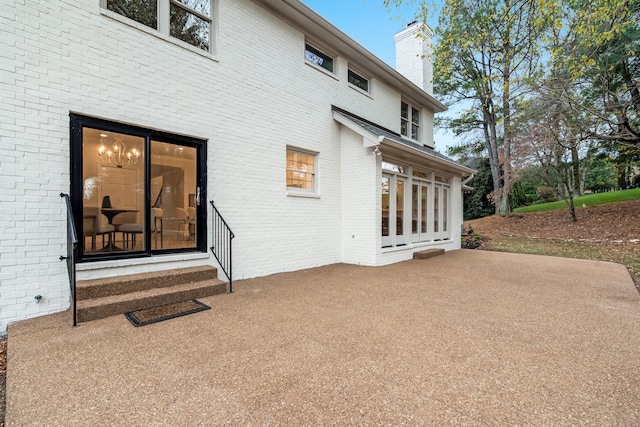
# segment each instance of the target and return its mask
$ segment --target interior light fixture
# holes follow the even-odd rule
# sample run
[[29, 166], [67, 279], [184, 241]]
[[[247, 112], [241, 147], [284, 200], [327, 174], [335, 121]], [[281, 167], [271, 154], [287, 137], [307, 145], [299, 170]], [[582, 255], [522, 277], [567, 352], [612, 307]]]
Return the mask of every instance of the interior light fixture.
[[134, 165], [138, 163], [140, 156], [140, 152], [135, 148], [127, 152], [126, 149], [126, 145], [121, 137], [117, 137], [108, 150], [109, 145], [107, 142], [108, 135], [103, 133], [99, 135], [101, 144], [98, 150], [99, 157], [103, 159], [103, 161], [114, 164], [119, 168], [121, 168], [125, 165]]

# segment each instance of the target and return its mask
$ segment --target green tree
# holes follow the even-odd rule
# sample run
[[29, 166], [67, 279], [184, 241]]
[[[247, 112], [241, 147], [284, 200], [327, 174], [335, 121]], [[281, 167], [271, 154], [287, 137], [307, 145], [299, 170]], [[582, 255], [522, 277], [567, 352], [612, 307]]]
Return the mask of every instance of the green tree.
[[463, 201], [464, 213], [464, 219], [469, 220], [483, 217], [491, 215], [495, 213], [495, 208], [490, 197], [493, 189], [491, 170], [488, 158], [484, 157], [476, 159], [474, 166], [477, 170], [476, 174], [469, 184], [474, 189], [465, 194]]
[[561, 17], [556, 23], [556, 33], [564, 39], [563, 43], [558, 43], [550, 49], [554, 70], [570, 76], [575, 83], [573, 90], [564, 91], [561, 96], [583, 118], [579, 123], [586, 137], [602, 141], [610, 141], [616, 144], [640, 147], [640, 92], [639, 88], [640, 64], [638, 57], [640, 50], [640, 0], [564, 0]]
[[434, 86], [436, 93], [444, 96], [447, 102], [472, 101], [473, 109], [467, 113], [466, 123], [480, 123], [492, 173], [496, 212], [505, 213], [510, 209], [509, 198], [511, 183], [512, 120], [515, 106], [521, 101], [524, 80], [535, 73], [540, 51], [540, 41], [554, 11], [544, 0], [447, 0], [440, 16], [439, 24], [436, 31], [439, 37], [434, 56], [435, 79]]
[[617, 188], [617, 170], [612, 159], [607, 156], [599, 156], [592, 159], [589, 170], [586, 175], [585, 184], [585, 188], [595, 192], [599, 192], [611, 190]]
[[[450, 123], [455, 133], [478, 131], [482, 133], [485, 147], [489, 159], [493, 185], [493, 196], [496, 212], [505, 213], [510, 210], [509, 197], [511, 185], [511, 164], [512, 120], [514, 109], [522, 96], [522, 81], [533, 73], [539, 59], [541, 36], [546, 30], [555, 12], [555, 3], [544, 0], [446, 0], [441, 10], [434, 53], [434, 92], [443, 96], [448, 104], [467, 102], [473, 105], [460, 117]], [[432, 9], [426, 1], [421, 1], [417, 17], [426, 22]], [[400, 0], [385, 0], [385, 5], [404, 3]]]

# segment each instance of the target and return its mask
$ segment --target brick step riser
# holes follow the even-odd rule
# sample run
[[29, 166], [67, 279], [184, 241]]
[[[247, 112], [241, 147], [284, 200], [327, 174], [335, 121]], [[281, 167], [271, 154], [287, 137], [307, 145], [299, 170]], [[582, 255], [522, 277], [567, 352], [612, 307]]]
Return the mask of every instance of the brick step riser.
[[427, 259], [442, 255], [444, 255], [445, 251], [444, 249], [430, 249], [425, 251], [415, 252], [413, 255], [413, 259]]
[[125, 301], [90, 307], [78, 307], [77, 316], [78, 322], [86, 322], [100, 319], [133, 311], [186, 301], [224, 293], [226, 292], [226, 283], [221, 282], [213, 285], [186, 290], [165, 294], [134, 298]]
[[164, 276], [147, 277], [139, 279], [123, 276], [122, 280], [116, 281], [111, 279], [102, 284], [84, 287], [81, 281], [78, 282], [76, 289], [76, 300], [79, 301], [90, 299], [130, 293], [189, 283], [199, 282], [209, 280], [217, 280], [217, 268], [211, 268], [206, 270], [172, 274], [168, 271]]

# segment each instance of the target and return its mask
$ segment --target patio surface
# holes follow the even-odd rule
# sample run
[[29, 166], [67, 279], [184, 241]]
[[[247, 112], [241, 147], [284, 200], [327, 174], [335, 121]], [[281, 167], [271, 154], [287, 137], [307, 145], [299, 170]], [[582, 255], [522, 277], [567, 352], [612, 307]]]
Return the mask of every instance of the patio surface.
[[640, 297], [625, 267], [613, 263], [479, 251], [461, 250], [427, 260], [415, 260], [377, 268], [341, 264], [235, 282], [234, 294], [201, 298], [212, 310], [135, 329], [122, 315], [71, 327], [68, 312], [12, 324], [9, 329], [6, 426], [200, 426], [406, 425], [437, 426], [571, 425], [640, 426]]

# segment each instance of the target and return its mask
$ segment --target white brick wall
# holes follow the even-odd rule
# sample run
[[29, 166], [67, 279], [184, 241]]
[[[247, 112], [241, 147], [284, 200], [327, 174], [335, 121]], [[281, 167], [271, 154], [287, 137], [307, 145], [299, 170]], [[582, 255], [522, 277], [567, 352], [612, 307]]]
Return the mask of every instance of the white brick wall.
[[[215, 58], [204, 56], [152, 32], [142, 30], [100, 10], [98, 0], [25, 0], [3, 3], [0, 9], [0, 269], [0, 333], [4, 332], [9, 322], [67, 309], [69, 302], [68, 282], [65, 264], [57, 259], [65, 252], [65, 205], [59, 194], [70, 190], [69, 113], [73, 112], [208, 139], [208, 200], [214, 200], [238, 237], [234, 241], [234, 280], [343, 261], [370, 264], [380, 261], [376, 214], [381, 209], [377, 193], [380, 181], [379, 160], [357, 142], [356, 134], [347, 135], [341, 144], [341, 127], [332, 119], [332, 103], [391, 129], [399, 129], [399, 94], [374, 78], [371, 98], [347, 87], [347, 58], [337, 57], [338, 78], [330, 77], [303, 62], [304, 35], [250, 0], [219, 1], [219, 43]], [[285, 152], [287, 144], [319, 152], [320, 198], [288, 197], [285, 187]], [[210, 254], [190, 254], [157, 259], [79, 264], [80, 279], [156, 270], [178, 265], [215, 264]], [[44, 296], [39, 305], [34, 300], [35, 294]]]
[[395, 35], [396, 47], [396, 69], [415, 84], [429, 94], [433, 95], [432, 47], [431, 40], [433, 35], [429, 28], [424, 26], [421, 22], [416, 22]]

